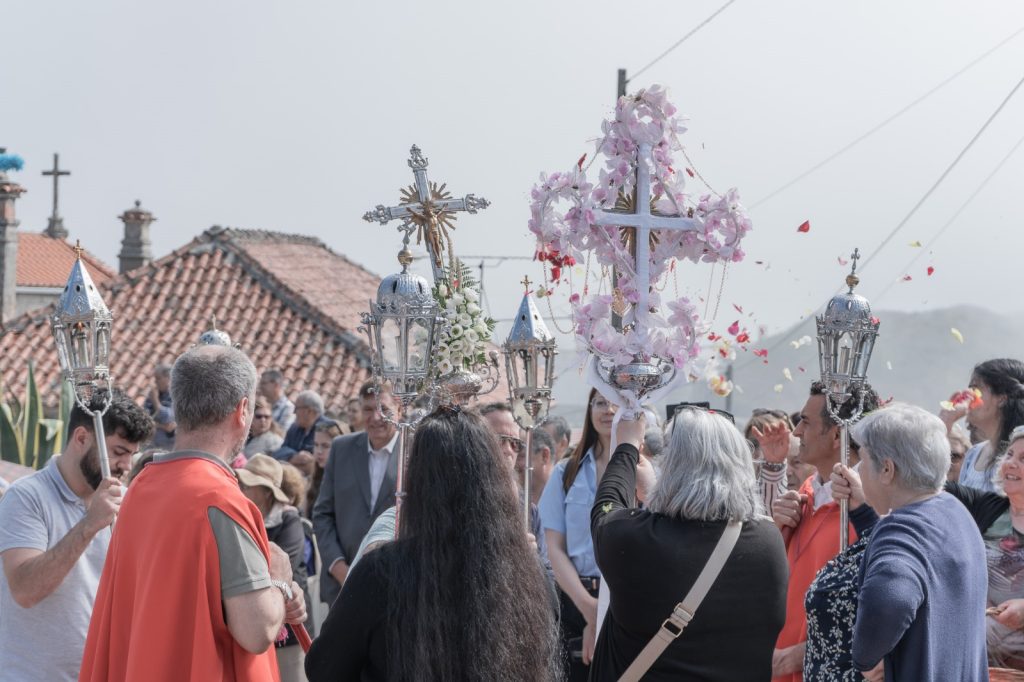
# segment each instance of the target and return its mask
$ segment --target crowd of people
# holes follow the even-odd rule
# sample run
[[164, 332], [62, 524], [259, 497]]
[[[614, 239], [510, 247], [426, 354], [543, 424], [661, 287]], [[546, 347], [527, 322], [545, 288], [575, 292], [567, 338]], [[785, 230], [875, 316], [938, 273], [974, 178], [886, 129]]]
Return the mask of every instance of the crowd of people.
[[[969, 375], [977, 398], [935, 413], [899, 402], [882, 403], [868, 385], [843, 405], [834, 406], [821, 383], [812, 383], [801, 410], [757, 409], [739, 424], [726, 412], [688, 403], [633, 418], [593, 389], [581, 425], [552, 415], [526, 439], [508, 403], [438, 407], [422, 417], [405, 454], [393, 418], [401, 407], [385, 386], [365, 383], [340, 414], [328, 414], [321, 394], [288, 385], [279, 370], [258, 371], [240, 350], [204, 345], [155, 370], [153, 390], [137, 402], [119, 392], [93, 396], [94, 407], [110, 400], [103, 422], [112, 477], [102, 478], [92, 418], [74, 406], [62, 453], [0, 494], [0, 680], [597, 680], [820, 681], [843, 680], [986, 680], [992, 669], [1024, 670], [1024, 363], [1006, 358], [981, 362]], [[849, 419], [856, 403], [865, 413], [849, 431], [850, 462], [841, 464], [841, 430], [831, 411]], [[841, 504], [848, 506], [849, 547], [840, 547]], [[404, 493], [396, 495], [399, 460], [405, 457]]]

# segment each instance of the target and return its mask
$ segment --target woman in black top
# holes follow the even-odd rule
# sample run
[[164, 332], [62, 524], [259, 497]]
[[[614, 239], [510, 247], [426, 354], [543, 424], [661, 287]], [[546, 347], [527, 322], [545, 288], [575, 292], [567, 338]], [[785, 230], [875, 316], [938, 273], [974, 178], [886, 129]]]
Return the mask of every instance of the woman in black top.
[[773, 648], [784, 621], [788, 569], [783, 541], [772, 521], [763, 515], [749, 447], [735, 427], [720, 415], [685, 407], [673, 419], [670, 440], [661, 458], [661, 473], [645, 511], [634, 507], [638, 447], [644, 434], [644, 421], [621, 421], [617, 427], [618, 445], [601, 480], [592, 512], [592, 531], [598, 565], [611, 592], [610, 607], [599, 636], [591, 671], [591, 682], [618, 680], [696, 581], [730, 520], [744, 521], [736, 547], [689, 625], [652, 666], [643, 680], [687, 680], [749, 682], [771, 679]]
[[407, 493], [401, 509], [398, 539], [365, 555], [349, 575], [307, 657], [305, 670], [311, 682], [346, 680], [377, 681], [504, 680], [545, 681], [559, 678], [557, 630], [545, 578], [535, 551], [529, 545], [510, 471], [500, 461], [497, 439], [477, 414], [443, 407], [419, 423], [411, 450], [407, 472]]

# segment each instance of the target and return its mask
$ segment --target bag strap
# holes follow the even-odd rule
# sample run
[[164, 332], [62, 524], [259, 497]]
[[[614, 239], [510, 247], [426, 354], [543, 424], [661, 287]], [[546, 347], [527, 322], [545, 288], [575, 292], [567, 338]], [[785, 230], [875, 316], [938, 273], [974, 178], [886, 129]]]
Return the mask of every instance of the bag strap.
[[719, 575], [730, 555], [739, 537], [742, 527], [742, 522], [729, 522], [701, 573], [683, 600], [675, 606], [671, 614], [662, 624], [658, 631], [619, 679], [619, 682], [638, 682], [657, 660], [671, 643], [683, 632]]

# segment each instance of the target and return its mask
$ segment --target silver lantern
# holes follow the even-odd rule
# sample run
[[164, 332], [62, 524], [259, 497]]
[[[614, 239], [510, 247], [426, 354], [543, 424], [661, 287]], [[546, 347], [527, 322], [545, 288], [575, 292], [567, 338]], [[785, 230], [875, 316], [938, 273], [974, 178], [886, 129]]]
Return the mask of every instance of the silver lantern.
[[376, 300], [370, 302], [370, 312], [362, 315], [363, 330], [367, 333], [373, 354], [372, 372], [377, 383], [390, 382], [393, 395], [401, 402], [402, 410], [396, 421], [393, 415], [384, 415], [399, 427], [399, 459], [396, 484], [396, 538], [401, 515], [404, 492], [404, 475], [413, 425], [419, 420], [411, 420], [409, 407], [420, 396], [426, 394], [433, 366], [433, 353], [444, 321], [426, 278], [407, 272], [414, 257], [407, 246], [397, 255], [403, 271], [384, 278], [378, 288]]
[[226, 332], [217, 328], [217, 321], [215, 315], [211, 317], [211, 328], [203, 332], [198, 338], [197, 346], [210, 345], [239, 348], [239, 344], [233, 344], [230, 335]]
[[[859, 250], [855, 250], [851, 257], [852, 269], [845, 281], [849, 291], [835, 295], [827, 304], [824, 314], [816, 317], [818, 349], [821, 379], [826, 391], [826, 404], [832, 419], [841, 427], [841, 461], [844, 466], [849, 466], [849, 427], [863, 415], [864, 389], [867, 383], [867, 370], [878, 332], [879, 320], [872, 315], [869, 301], [853, 291], [859, 282], [856, 272]], [[841, 503], [840, 541], [841, 549], [845, 549], [849, 542], [848, 503], [845, 499]], [[839, 412], [848, 401], [855, 401], [849, 417], [842, 417]]]
[[[57, 348], [59, 362], [64, 380], [71, 382], [78, 406], [93, 418], [101, 473], [104, 478], [111, 476], [102, 418], [109, 406], [111, 398], [111, 378], [109, 373], [112, 315], [99, 293], [81, 259], [82, 249], [76, 244], [77, 257], [58, 303], [57, 309], [50, 319], [51, 328]], [[101, 410], [93, 411], [88, 407], [95, 392], [105, 390], [105, 401]]]
[[549, 410], [554, 373], [554, 359], [557, 352], [555, 339], [546, 326], [529, 292], [529, 279], [524, 279], [525, 292], [511, 330], [503, 346], [511, 406], [517, 423], [526, 431], [523, 495], [526, 527], [530, 529], [530, 499], [532, 430], [540, 425]]

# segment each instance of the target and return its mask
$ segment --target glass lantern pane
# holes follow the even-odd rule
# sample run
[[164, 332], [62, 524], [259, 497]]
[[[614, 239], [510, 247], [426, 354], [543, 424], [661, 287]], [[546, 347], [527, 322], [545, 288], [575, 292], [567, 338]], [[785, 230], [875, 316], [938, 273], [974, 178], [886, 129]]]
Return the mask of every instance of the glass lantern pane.
[[553, 381], [554, 365], [554, 350], [550, 348], [544, 348], [542, 352], [543, 370], [543, 382], [540, 387], [546, 390], [551, 390]]
[[530, 350], [523, 350], [519, 351], [520, 361], [522, 363], [525, 388], [531, 389], [535, 389], [537, 385], [537, 370], [536, 359]]
[[398, 319], [391, 317], [385, 317], [381, 320], [380, 329], [380, 347], [382, 371], [387, 375], [403, 371], [401, 328]]
[[93, 358], [91, 338], [85, 326], [80, 324], [72, 329], [71, 334], [71, 354], [72, 368], [76, 370], [89, 369], [93, 368]]
[[836, 367], [837, 374], [849, 376], [854, 368], [854, 345], [849, 333], [843, 333], [839, 339], [837, 350], [838, 356]]
[[109, 359], [109, 350], [110, 346], [109, 337], [109, 327], [104, 325], [96, 329], [95, 360], [96, 366], [108, 367]]
[[409, 334], [409, 340], [408, 371], [418, 373], [426, 372], [429, 358], [431, 330], [429, 321], [424, 318], [416, 318], [410, 321]]

